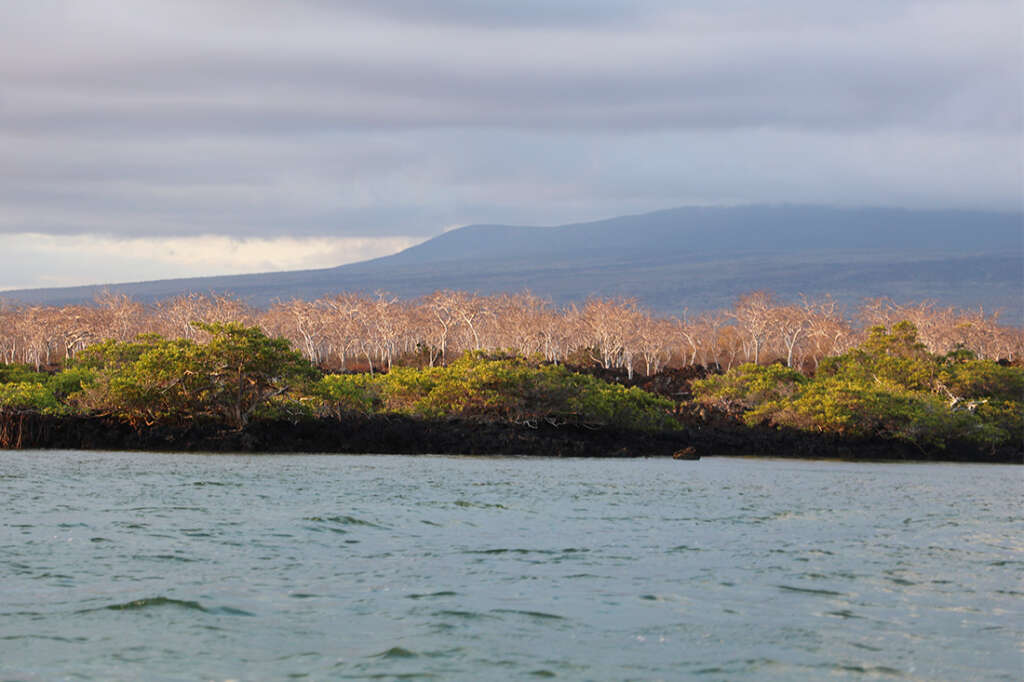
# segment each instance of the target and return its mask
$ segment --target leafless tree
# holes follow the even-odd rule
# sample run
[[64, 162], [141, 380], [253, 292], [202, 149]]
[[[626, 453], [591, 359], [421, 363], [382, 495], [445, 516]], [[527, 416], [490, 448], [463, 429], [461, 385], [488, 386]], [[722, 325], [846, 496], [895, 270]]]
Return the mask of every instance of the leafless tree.
[[746, 352], [747, 360], [756, 364], [760, 362], [762, 349], [768, 341], [773, 330], [773, 309], [775, 305], [773, 297], [768, 291], [756, 291], [739, 297], [734, 307], [729, 315], [734, 318], [749, 344]]
[[256, 323], [273, 336], [284, 336], [311, 361], [327, 368], [347, 369], [364, 362], [370, 371], [390, 369], [400, 357], [420, 357], [432, 366], [466, 350], [507, 350], [524, 355], [539, 353], [549, 362], [588, 358], [606, 368], [623, 368], [631, 377], [637, 364], [649, 375], [674, 362], [731, 367], [741, 361], [765, 362], [782, 358], [791, 366], [814, 370], [822, 358], [846, 352], [863, 338], [867, 327], [878, 324], [890, 327], [904, 318], [914, 323], [929, 351], [939, 354], [967, 347], [982, 357], [1020, 362], [1024, 353], [1023, 330], [1000, 323], [998, 314], [941, 307], [933, 303], [897, 303], [885, 298], [869, 300], [858, 310], [859, 329], [831, 297], [784, 303], [763, 290], [742, 296], [731, 310], [706, 312], [694, 317], [685, 312], [681, 319], [666, 319], [640, 307], [636, 300], [591, 298], [584, 304], [561, 307], [528, 292], [483, 296], [454, 291], [442, 291], [408, 302], [383, 293], [370, 297], [355, 293], [340, 293], [313, 301], [291, 300], [258, 311], [233, 296], [188, 294], [145, 306], [120, 294], [102, 293], [91, 306], [29, 306], [0, 301], [0, 363], [24, 362], [40, 368], [66, 361], [87, 345], [104, 339], [129, 340], [141, 333], [196, 339], [204, 338], [192, 321]]

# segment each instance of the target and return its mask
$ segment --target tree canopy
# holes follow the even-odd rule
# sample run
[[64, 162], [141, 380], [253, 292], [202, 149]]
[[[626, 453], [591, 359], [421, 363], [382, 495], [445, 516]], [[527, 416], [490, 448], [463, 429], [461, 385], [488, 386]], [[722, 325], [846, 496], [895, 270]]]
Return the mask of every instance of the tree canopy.
[[747, 364], [694, 383], [694, 393], [698, 401], [723, 408], [752, 425], [762, 423], [857, 437], [879, 436], [909, 442], [923, 448], [944, 448], [950, 441], [963, 440], [988, 448], [1008, 443], [1024, 432], [1024, 369], [975, 358], [973, 353], [958, 351], [944, 355], [930, 354], [918, 339], [915, 326], [903, 321], [888, 329], [881, 326], [871, 328], [867, 340], [849, 352], [823, 361], [812, 378], [776, 365], [762, 366]]
[[204, 344], [190, 339], [167, 339], [151, 336], [136, 342], [108, 342], [92, 348], [81, 361], [82, 366], [102, 368], [97, 378], [80, 401], [83, 406], [106, 411], [139, 421], [155, 421], [167, 418], [217, 417], [237, 428], [244, 427], [256, 411], [277, 397], [302, 387], [319, 376], [319, 372], [282, 338], [270, 338], [259, 329], [235, 323], [195, 323], [196, 328], [207, 333], [210, 338]]
[[318, 385], [318, 393], [327, 412], [340, 416], [347, 412], [393, 412], [425, 417], [455, 416], [469, 418], [534, 423], [543, 420], [556, 424], [568, 423], [650, 430], [678, 428], [678, 424], [671, 416], [674, 406], [671, 401], [640, 390], [606, 382], [588, 375], [575, 373], [562, 366], [509, 355], [490, 355], [480, 352], [468, 352], [448, 366], [421, 369], [397, 367], [385, 375], [332, 375], [324, 377]]

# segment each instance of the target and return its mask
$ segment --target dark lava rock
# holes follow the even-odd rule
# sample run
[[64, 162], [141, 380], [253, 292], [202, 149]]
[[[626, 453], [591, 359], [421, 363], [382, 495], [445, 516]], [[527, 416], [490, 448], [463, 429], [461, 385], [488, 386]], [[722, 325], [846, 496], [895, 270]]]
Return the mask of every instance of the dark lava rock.
[[673, 459], [682, 460], [699, 460], [700, 456], [692, 445], [679, 450], [672, 454]]
[[750, 427], [726, 414], [707, 410], [680, 415], [682, 427], [677, 431], [645, 432], [571, 425], [554, 426], [543, 421], [535, 425], [453, 419], [424, 420], [400, 415], [377, 415], [344, 419], [326, 418], [296, 422], [264, 420], [251, 423], [241, 432], [216, 422], [192, 422], [181, 424], [132, 425], [109, 417], [40, 415], [36, 413], [0, 411], [0, 448], [126, 450], [204, 452], [455, 454], [490, 455], [527, 455], [565, 457], [638, 457], [679, 455], [679, 459], [711, 455], [755, 455], [777, 457], [858, 459], [863, 460], [933, 460], [1024, 463], [1022, 449], [1009, 447], [994, 451], [980, 449], [969, 443], [951, 441], [941, 450], [923, 451], [907, 443], [877, 438], [856, 439], [761, 425]]

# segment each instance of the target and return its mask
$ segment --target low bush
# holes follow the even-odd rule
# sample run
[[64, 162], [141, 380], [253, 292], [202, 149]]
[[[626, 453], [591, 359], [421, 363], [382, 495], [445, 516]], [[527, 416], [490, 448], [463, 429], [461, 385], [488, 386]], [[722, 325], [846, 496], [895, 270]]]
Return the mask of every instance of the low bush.
[[742, 418], [748, 425], [766, 424], [855, 437], [880, 437], [906, 442], [926, 450], [943, 450], [949, 442], [966, 442], [989, 450], [1018, 443], [1024, 430], [1024, 370], [958, 353], [942, 356], [929, 354], [917, 340], [915, 327], [906, 322], [895, 325], [891, 331], [876, 326], [863, 344], [849, 353], [824, 360], [812, 379], [778, 366], [743, 365], [722, 375], [694, 382], [695, 400], [724, 409]]
[[267, 337], [260, 329], [236, 324], [202, 324], [195, 325], [209, 335], [209, 341], [201, 343], [186, 339], [166, 340], [152, 335], [131, 343], [106, 342], [85, 350], [74, 368], [80, 371], [95, 371], [95, 378], [74, 401], [83, 410], [113, 414], [133, 422], [180, 421], [204, 417], [221, 420], [240, 429], [262, 409], [289, 394], [302, 395], [307, 385], [320, 375], [285, 339]]
[[0, 363], [0, 383], [45, 383], [49, 375], [45, 372], [37, 371], [28, 365], [20, 364], [6, 364]]
[[43, 383], [27, 382], [11, 382], [9, 383], [0, 383], [0, 410], [13, 411], [33, 411], [45, 414], [58, 414], [65, 411], [64, 406], [59, 402], [50, 388]]
[[673, 429], [678, 425], [671, 415], [673, 402], [635, 388], [626, 388], [586, 375], [576, 374], [561, 366], [548, 365], [520, 357], [490, 357], [481, 353], [467, 353], [448, 366], [419, 369], [397, 367], [385, 375], [336, 375], [325, 377], [318, 384], [316, 394], [322, 401], [321, 413], [337, 416], [352, 413], [392, 412], [430, 418], [455, 416], [465, 418], [533, 423], [543, 420], [556, 424], [568, 423], [650, 430]]

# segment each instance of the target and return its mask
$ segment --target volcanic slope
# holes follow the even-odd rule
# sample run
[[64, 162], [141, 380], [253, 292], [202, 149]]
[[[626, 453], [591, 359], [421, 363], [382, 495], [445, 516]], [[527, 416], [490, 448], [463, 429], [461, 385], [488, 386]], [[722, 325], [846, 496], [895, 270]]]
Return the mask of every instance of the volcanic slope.
[[325, 269], [1, 292], [2, 299], [35, 304], [88, 303], [103, 287], [147, 302], [190, 292], [232, 293], [258, 306], [277, 299], [312, 298], [343, 291], [384, 292], [411, 298], [440, 289], [464, 290], [486, 294], [527, 289], [561, 303], [583, 300], [592, 295], [636, 297], [646, 306], [662, 312], [728, 307], [738, 294], [757, 289], [772, 290], [784, 298], [829, 293], [851, 305], [867, 297], [888, 296], [898, 300], [934, 300], [943, 304], [1003, 309], [1006, 322], [1024, 320], [1024, 215], [1017, 213], [797, 206], [743, 206], [735, 207], [687, 207], [554, 227], [472, 225], [450, 231], [391, 256]]

